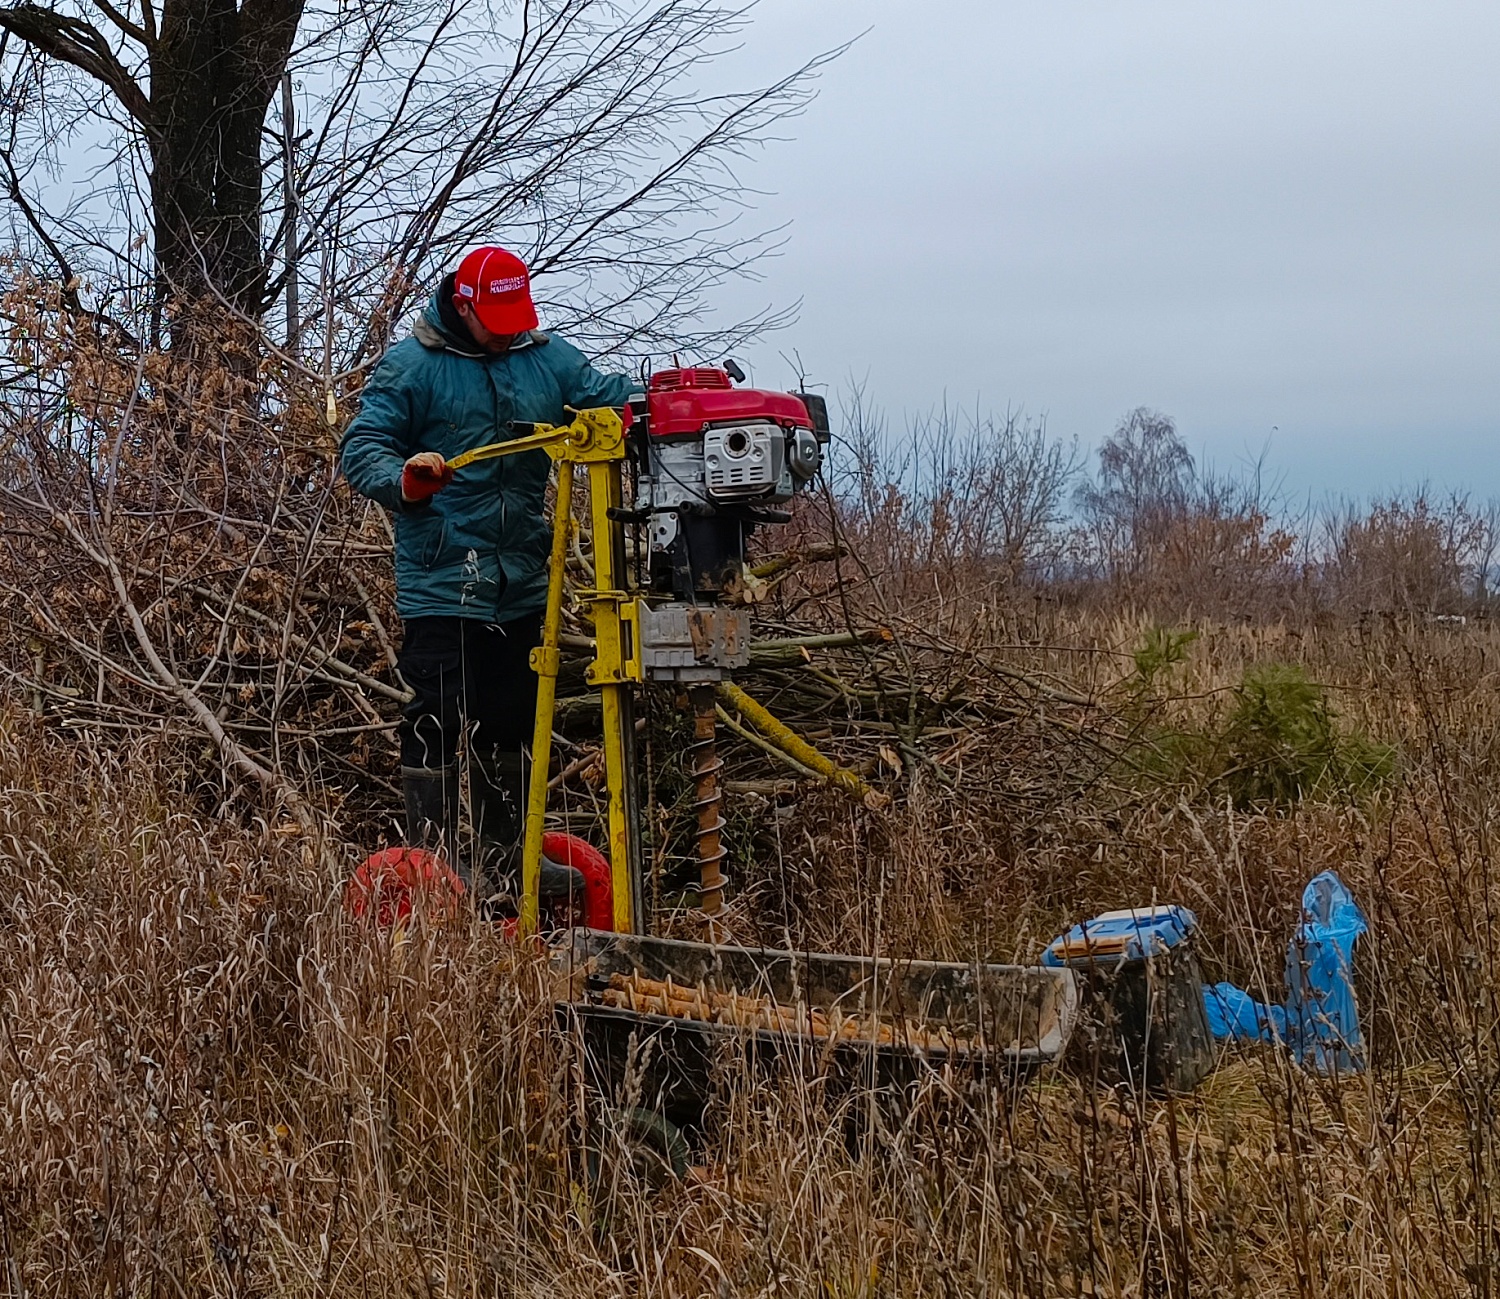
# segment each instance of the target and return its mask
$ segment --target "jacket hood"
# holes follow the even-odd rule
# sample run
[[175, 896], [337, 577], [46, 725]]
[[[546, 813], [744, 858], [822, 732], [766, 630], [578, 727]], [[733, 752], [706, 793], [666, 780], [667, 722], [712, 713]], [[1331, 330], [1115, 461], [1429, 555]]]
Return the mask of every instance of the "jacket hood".
[[484, 354], [475, 343], [452, 306], [454, 276], [450, 272], [443, 279], [414, 326], [413, 334], [422, 345], [432, 350], [447, 350], [463, 356], [480, 357]]
[[452, 337], [442, 326], [441, 322], [434, 319], [434, 313], [430, 304], [413, 325], [413, 335], [422, 345], [430, 350], [439, 351], [446, 350], [462, 356], [478, 358], [483, 355], [470, 341], [467, 346]]

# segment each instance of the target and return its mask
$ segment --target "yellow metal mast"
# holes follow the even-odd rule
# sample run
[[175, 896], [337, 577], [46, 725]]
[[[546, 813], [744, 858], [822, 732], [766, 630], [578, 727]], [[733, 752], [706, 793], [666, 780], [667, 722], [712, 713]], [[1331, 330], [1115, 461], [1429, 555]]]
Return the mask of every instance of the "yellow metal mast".
[[564, 577], [572, 525], [572, 494], [575, 464], [587, 465], [591, 500], [592, 543], [595, 589], [579, 593], [590, 604], [597, 652], [586, 679], [601, 690], [607, 794], [608, 854], [611, 865], [615, 930], [632, 933], [638, 922], [633, 905], [635, 890], [631, 873], [630, 834], [625, 691], [642, 678], [635, 630], [639, 621], [637, 602], [626, 593], [613, 540], [615, 522], [610, 512], [622, 504], [621, 465], [626, 453], [623, 423], [615, 409], [602, 408], [574, 412], [574, 421], [568, 426], [536, 425], [533, 434], [469, 451], [447, 462], [455, 471], [471, 463], [541, 448], [559, 463], [542, 640], [529, 659], [539, 679], [523, 844], [520, 931], [530, 935], [538, 928], [540, 872], [558, 671]]
[[[633, 904], [636, 891], [630, 873], [630, 808], [627, 803], [629, 708], [624, 694], [641, 675], [633, 636], [635, 604], [624, 589], [624, 574], [616, 571], [618, 556], [612, 539], [616, 525], [609, 512], [621, 507], [622, 487], [619, 459], [589, 462], [595, 589], [587, 594], [592, 606], [596, 651], [586, 679], [601, 690], [603, 740], [608, 798], [608, 838], [612, 875], [614, 926], [617, 932], [632, 932], [636, 927]], [[623, 433], [615, 417], [616, 431], [623, 455]]]

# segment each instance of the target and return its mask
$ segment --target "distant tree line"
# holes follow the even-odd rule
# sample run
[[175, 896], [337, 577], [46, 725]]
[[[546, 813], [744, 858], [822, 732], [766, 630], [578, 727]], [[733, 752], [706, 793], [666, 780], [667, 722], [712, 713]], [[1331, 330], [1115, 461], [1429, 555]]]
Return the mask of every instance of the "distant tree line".
[[1487, 612], [1500, 536], [1500, 501], [1476, 502], [1461, 492], [1440, 497], [1421, 488], [1362, 503], [1344, 499], [1294, 506], [1267, 489], [1259, 465], [1238, 476], [1200, 469], [1170, 416], [1141, 406], [1125, 414], [1089, 458], [1047, 433], [1044, 421], [1016, 414], [962, 413], [947, 409], [912, 420], [898, 435], [859, 391], [846, 400], [835, 478], [840, 516], [890, 580], [1044, 591], [1060, 598], [1115, 602], [1161, 612], [1257, 617], [1271, 611], [1460, 616]]

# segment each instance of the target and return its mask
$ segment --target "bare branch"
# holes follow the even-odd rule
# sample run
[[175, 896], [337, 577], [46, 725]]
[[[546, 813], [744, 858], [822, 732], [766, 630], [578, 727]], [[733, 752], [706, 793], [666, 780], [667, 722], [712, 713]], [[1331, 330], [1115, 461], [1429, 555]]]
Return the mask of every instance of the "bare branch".
[[77, 287], [78, 278], [69, 259], [56, 241], [22, 188], [20, 176], [14, 164], [12, 150], [8, 147], [0, 151], [0, 162], [4, 165], [7, 195], [22, 215], [23, 219], [56, 262], [65, 297], [71, 310], [79, 310]]
[[149, 132], [155, 129], [150, 102], [141, 88], [118, 60], [109, 44], [98, 30], [85, 21], [30, 2], [0, 8], [0, 27], [12, 33], [43, 54], [80, 69], [109, 89], [134, 120]]
[[149, 47], [153, 39], [152, 35], [143, 27], [133, 22], [112, 5], [108, 0], [92, 0], [93, 4], [125, 35], [145, 46]]

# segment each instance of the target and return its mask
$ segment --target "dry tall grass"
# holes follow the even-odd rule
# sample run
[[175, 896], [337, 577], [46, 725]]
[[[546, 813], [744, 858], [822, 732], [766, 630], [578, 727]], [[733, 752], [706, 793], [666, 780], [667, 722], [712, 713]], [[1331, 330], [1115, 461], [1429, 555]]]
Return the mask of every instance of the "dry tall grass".
[[[216, 822], [167, 793], [168, 753], [148, 742], [85, 745], [16, 710], [4, 717], [0, 953], [3, 1004], [0, 1235], [6, 1294], [1103, 1294], [1486, 1294], [1493, 1280], [1496, 1049], [1490, 855], [1495, 643], [1488, 633], [1391, 629], [1370, 637], [1256, 629], [1209, 632], [1180, 670], [1181, 707], [1204, 708], [1245, 663], [1289, 650], [1338, 691], [1344, 713], [1402, 745], [1401, 781], [1367, 803], [1242, 814], [1187, 789], [1116, 787], [1024, 825], [914, 772], [907, 807], [872, 832], [844, 808], [814, 799], [782, 821], [782, 849], [746, 887], [766, 927], [821, 946], [1028, 957], [1064, 919], [1129, 900], [1179, 899], [1198, 909], [1215, 970], [1275, 989], [1298, 888], [1314, 870], [1334, 865], [1367, 905], [1375, 926], [1377, 1068], [1360, 1079], [1303, 1076], [1269, 1051], [1233, 1055], [1196, 1096], [1132, 1101], [1058, 1073], [974, 1107], [934, 1087], [898, 1129], [851, 1153], [841, 1118], [815, 1088], [730, 1092], [703, 1174], [651, 1198], [631, 1184], [588, 1190], [580, 1155], [583, 1104], [536, 965], [487, 932], [420, 924], [394, 938], [350, 925], [336, 903], [350, 851], [278, 825]], [[1028, 653], [1033, 673], [1057, 666], [1056, 650]], [[1124, 626], [1094, 632], [1128, 644]]]
[[[809, 1080], [727, 1081], [694, 1175], [655, 1194], [624, 1175], [588, 1176], [591, 1101], [537, 959], [478, 927], [419, 922], [390, 935], [348, 921], [338, 901], [343, 879], [390, 825], [393, 710], [385, 529], [334, 485], [324, 408], [293, 373], [266, 372], [280, 404], [185, 387], [169, 367], [57, 329], [33, 303], [10, 359], [35, 371], [2, 413], [0, 599], [10, 618], [0, 745], [0, 1294], [882, 1296], [1491, 1295], [1500, 1284], [1494, 1173], [1500, 1135], [1493, 857], [1499, 643], [1475, 584], [1491, 531], [1462, 508], [1392, 504], [1343, 519], [1320, 552], [1278, 530], [1253, 496], [1204, 488], [1154, 530], [1142, 563], [1097, 569], [1064, 518], [1069, 462], [1020, 420], [987, 427], [984, 442], [948, 451], [935, 491], [881, 472], [876, 445], [783, 535], [794, 558], [768, 572], [752, 691], [896, 797], [884, 813], [856, 807], [727, 734], [737, 932], [750, 940], [855, 952], [1028, 961], [1066, 923], [1129, 902], [1181, 901], [1198, 911], [1209, 972], [1279, 997], [1283, 951], [1307, 877], [1337, 868], [1374, 922], [1363, 971], [1375, 1067], [1360, 1078], [1313, 1078], [1268, 1049], [1235, 1052], [1194, 1096], [1138, 1099], [1061, 1071], [976, 1096], [934, 1081], [906, 1113], [850, 1125], [851, 1099]], [[1326, 780], [1273, 804], [1243, 796], [1233, 721], [1249, 672], [1290, 664], [1323, 689], [1340, 735], [1395, 748], [1390, 772], [1360, 790]], [[649, 824], [659, 928], [685, 929], [686, 785], [670, 698], [653, 698], [643, 758], [664, 803]], [[598, 823], [587, 758], [590, 700], [568, 700], [572, 752], [557, 810], [584, 831]], [[889, 636], [809, 650], [786, 637], [850, 629]], [[1151, 631], [1163, 617], [1198, 636]]]

